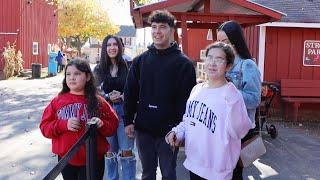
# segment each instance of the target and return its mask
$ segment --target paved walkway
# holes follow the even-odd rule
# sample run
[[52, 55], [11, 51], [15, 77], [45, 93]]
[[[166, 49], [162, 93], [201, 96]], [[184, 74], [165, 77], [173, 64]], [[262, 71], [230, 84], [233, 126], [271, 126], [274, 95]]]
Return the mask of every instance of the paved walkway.
[[[8, 80], [0, 81], [0, 180], [33, 179], [41, 179], [56, 165], [57, 157], [51, 153], [51, 141], [43, 137], [38, 128], [42, 113], [44, 108], [61, 87], [62, 76], [56, 76], [51, 78], [30, 80]], [[274, 140], [266, 135], [263, 136], [267, 148], [267, 152], [261, 159], [254, 162], [254, 165], [246, 169], [244, 173], [246, 179], [290, 179], [297, 180], [306, 179], [311, 180], [316, 179], [320, 179], [320, 138], [309, 134], [300, 129], [286, 127], [283, 123], [277, 123], [276, 125], [279, 130], [279, 134], [278, 138]], [[181, 165], [185, 156], [182, 151], [178, 158], [178, 171], [177, 175], [179, 180], [188, 180], [188, 173]], [[141, 177], [141, 167], [138, 163], [137, 173], [137, 177]], [[160, 172], [159, 174], [157, 179], [161, 178]], [[57, 179], [63, 179], [59, 175]]]

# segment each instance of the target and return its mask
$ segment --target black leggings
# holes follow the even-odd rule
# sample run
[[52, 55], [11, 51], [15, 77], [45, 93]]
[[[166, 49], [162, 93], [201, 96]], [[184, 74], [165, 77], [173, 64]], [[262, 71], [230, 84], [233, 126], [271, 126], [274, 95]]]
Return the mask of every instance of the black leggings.
[[[64, 180], [86, 180], [86, 166], [75, 166], [68, 163], [64, 168], [61, 173], [63, 177]], [[99, 161], [98, 159], [97, 164], [97, 180], [101, 180], [103, 179], [105, 166], [104, 157], [103, 159]], [[58, 161], [60, 161], [60, 159], [62, 158], [58, 157]]]

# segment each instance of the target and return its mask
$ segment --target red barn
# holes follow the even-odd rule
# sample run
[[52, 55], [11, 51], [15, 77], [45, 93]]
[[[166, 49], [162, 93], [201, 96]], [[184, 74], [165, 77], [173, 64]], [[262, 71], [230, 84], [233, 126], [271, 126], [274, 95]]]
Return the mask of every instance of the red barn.
[[[51, 5], [44, 0], [0, 0], [0, 54], [8, 41], [11, 43], [16, 42], [16, 49], [21, 51], [24, 62], [24, 68], [31, 68], [31, 63], [41, 63], [43, 68], [48, 65], [48, 49], [57, 43], [57, 21], [56, 6]], [[2, 73], [4, 65], [4, 63], [1, 59], [0, 66], [0, 78]]]

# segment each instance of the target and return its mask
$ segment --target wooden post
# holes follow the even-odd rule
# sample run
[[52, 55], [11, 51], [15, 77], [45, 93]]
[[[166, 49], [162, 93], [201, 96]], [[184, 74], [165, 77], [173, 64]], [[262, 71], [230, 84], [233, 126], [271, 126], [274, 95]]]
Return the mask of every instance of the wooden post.
[[293, 105], [293, 121], [296, 122], [297, 122], [298, 118], [298, 111], [300, 104], [299, 102], [294, 102]]
[[188, 36], [187, 27], [186, 16], [184, 15], [182, 15], [181, 20], [182, 36], [182, 50], [184, 53], [185, 54], [188, 56]]
[[97, 122], [95, 121], [91, 122], [91, 121], [86, 124], [86, 127], [89, 131], [89, 138], [86, 142], [86, 172], [87, 180], [97, 180], [97, 166], [96, 168], [97, 160], [97, 151], [96, 134]]
[[173, 28], [175, 29], [174, 34], [174, 41], [176, 41], [179, 45], [179, 38], [177, 30], [178, 32], [178, 28], [177, 27]]
[[209, 13], [210, 11], [210, 0], [205, 0], [204, 3], [204, 13]]

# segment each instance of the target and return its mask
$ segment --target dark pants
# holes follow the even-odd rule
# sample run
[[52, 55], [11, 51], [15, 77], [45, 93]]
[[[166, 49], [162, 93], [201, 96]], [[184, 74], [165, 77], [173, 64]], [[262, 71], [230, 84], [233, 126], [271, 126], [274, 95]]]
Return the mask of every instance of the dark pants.
[[190, 171], [189, 170], [190, 176], [190, 180], [205, 180], [205, 179], [195, 174]]
[[164, 137], [155, 137], [147, 133], [140, 131], [136, 131], [136, 143], [138, 151], [142, 166], [142, 180], [156, 180], [156, 172], [159, 161], [162, 178], [164, 180], [176, 180], [176, 164], [178, 149], [173, 152], [170, 146], [166, 142]]
[[[243, 180], [243, 167], [239, 165], [239, 160], [234, 170], [233, 171], [233, 175], [232, 180]], [[241, 139], [241, 143], [243, 143], [251, 138], [255, 135], [257, 134], [257, 132], [253, 132], [256, 130], [253, 129], [249, 130], [249, 131], [244, 138]]]
[[[86, 174], [86, 166], [76, 166], [69, 164], [67, 164], [64, 168], [61, 173], [63, 177], [64, 180], [85, 180], [87, 179]], [[103, 179], [105, 166], [104, 157], [103, 160], [97, 161], [97, 169], [96, 173], [97, 177], [97, 180], [101, 180]], [[60, 159], [62, 158], [58, 157], [58, 161], [60, 161]]]

